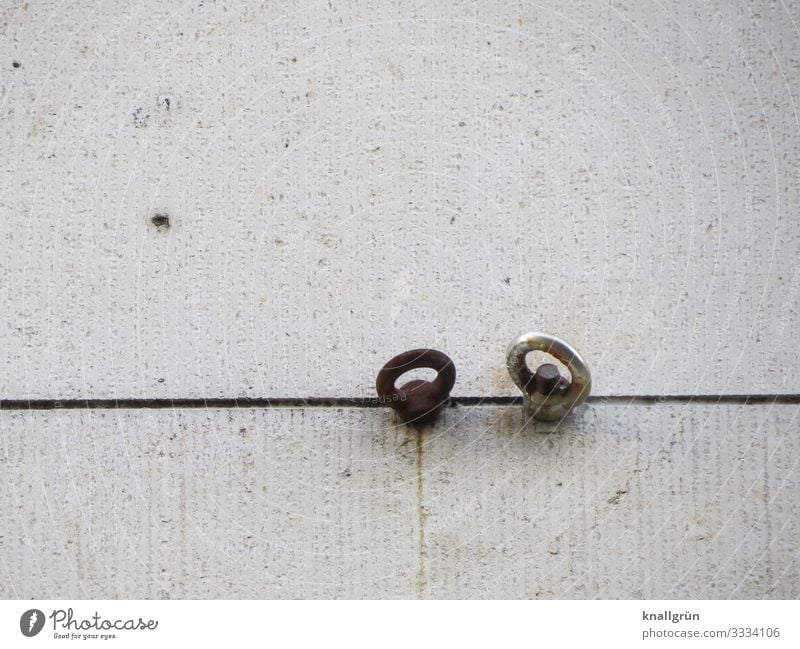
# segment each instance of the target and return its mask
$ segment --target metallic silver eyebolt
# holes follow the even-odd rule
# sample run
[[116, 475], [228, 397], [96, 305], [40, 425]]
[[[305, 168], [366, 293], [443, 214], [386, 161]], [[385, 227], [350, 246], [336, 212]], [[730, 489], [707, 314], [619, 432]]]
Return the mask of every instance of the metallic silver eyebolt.
[[[591, 390], [591, 377], [587, 364], [575, 350], [563, 340], [547, 334], [538, 332], [531, 332], [522, 335], [509, 345], [506, 355], [507, 368], [514, 382], [523, 393], [524, 406], [526, 415], [542, 421], [555, 421], [561, 419], [574, 407], [583, 403], [587, 398]], [[525, 361], [527, 354], [532, 351], [541, 351], [549, 354], [564, 364], [570, 372], [571, 382], [564, 378], [554, 364], [546, 363], [539, 366], [535, 373], [530, 371]]]

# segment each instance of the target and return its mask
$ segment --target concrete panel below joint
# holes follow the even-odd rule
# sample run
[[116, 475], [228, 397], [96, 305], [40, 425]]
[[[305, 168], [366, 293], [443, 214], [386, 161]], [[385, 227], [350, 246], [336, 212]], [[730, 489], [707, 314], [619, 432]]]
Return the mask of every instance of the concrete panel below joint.
[[0, 596], [5, 598], [474, 597], [541, 598], [793, 598], [800, 595], [798, 492], [800, 456], [796, 405], [629, 404], [593, 403], [559, 425], [524, 425], [520, 407], [482, 406], [449, 408], [437, 424], [418, 434], [398, 424], [389, 410], [353, 408], [17, 411], [0, 413]]

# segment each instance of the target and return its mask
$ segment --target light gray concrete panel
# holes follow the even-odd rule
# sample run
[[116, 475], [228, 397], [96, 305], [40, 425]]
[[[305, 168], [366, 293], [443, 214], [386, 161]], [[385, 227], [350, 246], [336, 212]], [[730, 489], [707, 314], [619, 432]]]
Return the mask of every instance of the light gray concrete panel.
[[0, 460], [0, 591], [3, 597], [75, 598], [80, 597], [267, 597], [794, 598], [800, 595], [798, 492], [800, 457], [796, 405], [627, 404], [593, 403], [559, 426], [522, 427], [521, 407], [455, 406], [420, 436], [400, 426], [385, 409], [136, 410], [3, 412]]
[[373, 424], [376, 413], [356, 410], [259, 410], [109, 411], [2, 413], [2, 537], [0, 541], [0, 591], [5, 598], [125, 598], [412, 597], [415, 592], [419, 538], [416, 493], [416, 452], [404, 433]]
[[[596, 371], [596, 394], [791, 393], [798, 390], [798, 193], [797, 32], [789, 4], [739, 5], [722, 2], [450, 2], [373, 0], [356, 3], [277, 2], [167, 3], [25, 3], [0, 10], [0, 202], [1, 398], [308, 396], [370, 396], [378, 367], [397, 351], [434, 346], [454, 356], [459, 369], [456, 395], [513, 395], [503, 363], [504, 345], [524, 330], [539, 329], [564, 337], [582, 352]], [[169, 213], [170, 229], [156, 229], [148, 220], [157, 212]]]
[[538, 433], [524, 427], [517, 409], [481, 408], [449, 417], [449, 428], [429, 433], [423, 446], [425, 476], [426, 595], [438, 597], [613, 598], [796, 598], [800, 590], [798, 491], [800, 484], [800, 443], [798, 439], [798, 406], [763, 406], [667, 404], [629, 406], [615, 403], [591, 405], [579, 416], [557, 426], [537, 424]]

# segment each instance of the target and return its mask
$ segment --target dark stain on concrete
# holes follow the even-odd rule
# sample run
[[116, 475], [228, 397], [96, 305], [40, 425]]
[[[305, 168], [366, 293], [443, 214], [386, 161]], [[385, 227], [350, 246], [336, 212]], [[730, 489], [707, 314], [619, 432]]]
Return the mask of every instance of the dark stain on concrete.
[[149, 123], [149, 119], [150, 115], [145, 113], [141, 107], [138, 107], [133, 113], [133, 120], [135, 128], [146, 128]]
[[425, 561], [425, 520], [426, 516], [424, 506], [424, 487], [423, 466], [424, 450], [423, 452], [424, 440], [424, 434], [423, 430], [418, 430], [416, 443], [417, 461], [417, 505], [418, 525], [419, 529], [418, 536], [418, 555], [417, 590], [419, 595], [423, 596], [427, 583]]
[[162, 212], [154, 214], [150, 221], [160, 230], [163, 229], [168, 229], [170, 226], [170, 222], [169, 215], [165, 213]]

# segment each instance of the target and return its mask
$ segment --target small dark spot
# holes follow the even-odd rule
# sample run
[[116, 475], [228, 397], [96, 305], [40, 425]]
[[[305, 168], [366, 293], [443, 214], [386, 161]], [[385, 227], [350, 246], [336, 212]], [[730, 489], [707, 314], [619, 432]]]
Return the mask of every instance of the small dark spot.
[[562, 486], [563, 484], [563, 482], [559, 481], [557, 483], [556, 481], [556, 486]]
[[289, 141], [287, 140], [285, 141], [284, 142], [284, 147], [286, 150], [289, 146]]
[[465, 121], [459, 121], [458, 124], [459, 127], [461, 127], [465, 126]]
[[455, 222], [456, 218], [456, 216], [452, 216], [450, 220], [450, 224], [453, 224]]
[[348, 466], [342, 473], [343, 476], [346, 477], [351, 477], [351, 470]]
[[164, 103], [165, 105], [167, 110], [169, 111], [171, 107], [171, 102], [169, 97], [165, 97], [164, 99]]
[[247, 435], [247, 431], [246, 427], [241, 427], [239, 430], [239, 432], [240, 436], [244, 437]]
[[163, 383], [165, 382], [165, 378], [160, 378], [158, 379], [157, 380], [158, 383]]
[[12, 63], [12, 67], [15, 68], [19, 68], [21, 67], [21, 63], [18, 61], [14, 60]]
[[615, 494], [615, 495], [608, 499], [607, 503], [614, 505], [618, 505], [623, 495], [628, 494], [628, 489], [618, 489]]
[[297, 57], [292, 57], [291, 60], [291, 62], [296, 63], [297, 61]]
[[510, 285], [511, 278], [509, 277], [507, 277], [503, 279], [503, 281], [506, 285]]
[[163, 228], [165, 229], [170, 227], [170, 223], [169, 216], [165, 213], [157, 213], [151, 218], [151, 222], [159, 229]]
[[133, 113], [134, 126], [137, 128], [143, 128], [147, 127], [149, 120], [149, 114], [145, 114], [140, 106]]

